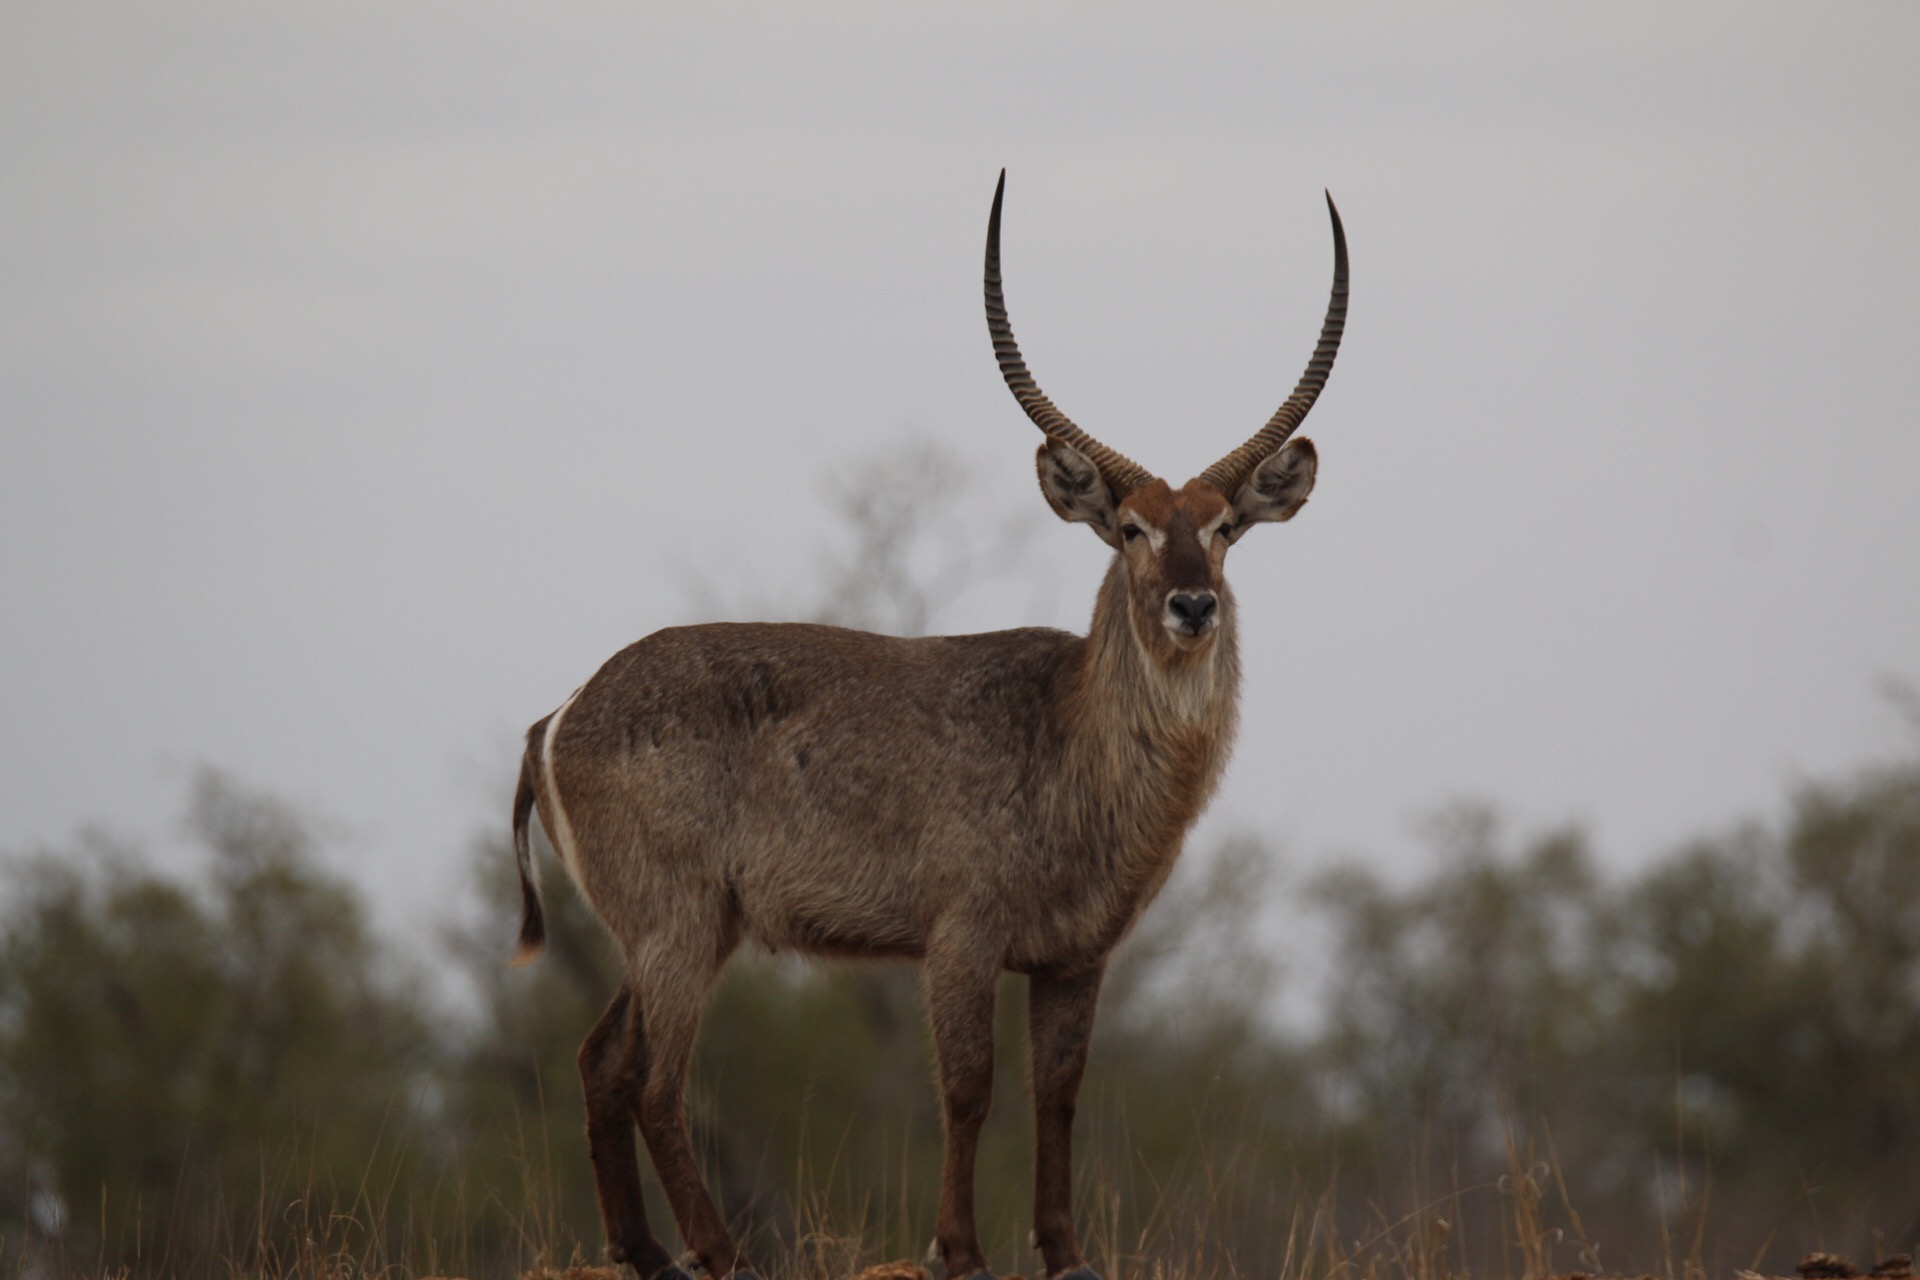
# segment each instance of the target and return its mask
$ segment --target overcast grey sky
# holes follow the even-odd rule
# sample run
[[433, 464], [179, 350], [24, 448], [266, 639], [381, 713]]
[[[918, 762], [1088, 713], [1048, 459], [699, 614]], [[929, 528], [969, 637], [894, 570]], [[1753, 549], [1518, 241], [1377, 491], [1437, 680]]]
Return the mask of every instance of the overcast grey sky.
[[[194, 762], [213, 762], [340, 821], [343, 866], [420, 904], [455, 884], [473, 831], [504, 820], [520, 733], [630, 639], [697, 614], [697, 600], [805, 601], [833, 527], [821, 480], [903, 437], [944, 442], [973, 473], [958, 519], [975, 528], [1042, 510], [1030, 463], [1037, 437], [995, 372], [979, 306], [980, 245], [995, 173], [1009, 166], [1005, 259], [1012, 316], [1042, 385], [1083, 426], [1177, 482], [1238, 443], [1285, 397], [1313, 345], [1331, 266], [1321, 188], [1338, 198], [1353, 246], [1353, 309], [1339, 365], [1310, 422], [1322, 479], [1301, 519], [1251, 535], [1231, 556], [1249, 664], [1241, 747], [1209, 825], [1265, 830], [1307, 857], [1421, 858], [1408, 819], [1460, 793], [1496, 798], [1526, 822], [1581, 819], [1620, 861], [1775, 804], [1790, 783], [1896, 750], [1903, 730], [1873, 691], [1883, 672], [1920, 679], [1920, 5], [832, 4], [828, 6], [351, 4], [101, 6], [9, 0], [0, 25], [0, 849], [63, 842], [83, 822], [165, 844]], [[942, 610], [941, 630], [1084, 624], [1105, 549], [1047, 516], [1021, 565]]]

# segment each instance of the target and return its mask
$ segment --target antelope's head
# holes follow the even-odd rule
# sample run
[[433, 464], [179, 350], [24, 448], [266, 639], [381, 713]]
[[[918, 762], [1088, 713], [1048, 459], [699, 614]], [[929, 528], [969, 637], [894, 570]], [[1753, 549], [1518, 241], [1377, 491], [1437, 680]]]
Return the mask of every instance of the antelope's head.
[[1007, 317], [999, 266], [999, 234], [1005, 175], [1003, 170], [990, 215], [985, 264], [986, 313], [998, 363], [1011, 392], [1047, 438], [1036, 455], [1041, 488], [1049, 504], [1064, 521], [1086, 524], [1115, 550], [1126, 583], [1134, 634], [1165, 661], [1208, 650], [1222, 625], [1230, 625], [1223, 567], [1227, 550], [1254, 524], [1289, 520], [1305, 505], [1316, 478], [1317, 454], [1309, 439], [1289, 440], [1327, 381], [1343, 331], [1348, 295], [1348, 259], [1343, 227], [1329, 195], [1335, 250], [1335, 269], [1330, 301], [1316, 351], [1291, 396], [1256, 435], [1178, 489], [1082, 431], [1051, 403], [1026, 368]]

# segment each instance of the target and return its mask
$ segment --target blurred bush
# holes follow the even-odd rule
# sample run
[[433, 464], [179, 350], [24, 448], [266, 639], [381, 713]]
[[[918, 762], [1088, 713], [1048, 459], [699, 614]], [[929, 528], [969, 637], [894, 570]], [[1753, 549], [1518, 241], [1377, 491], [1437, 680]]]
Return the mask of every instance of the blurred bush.
[[[1601, 875], [1577, 831], [1511, 840], [1487, 808], [1460, 807], [1435, 820], [1432, 870], [1401, 885], [1349, 869], [1290, 888], [1273, 851], [1248, 838], [1194, 853], [1116, 960], [1081, 1108], [1082, 1212], [1090, 1242], [1110, 1268], [1175, 1255], [1192, 1271], [1281, 1272], [1309, 1219], [1332, 1240], [1395, 1239], [1442, 1215], [1458, 1265], [1487, 1272], [1515, 1242], [1502, 1182], [1530, 1167], [1563, 1234], [1559, 1265], [1597, 1271], [1747, 1266], [1771, 1248], [1776, 1271], [1807, 1247], [1909, 1247], [1920, 1225], [1920, 762], [1802, 789], [1782, 830], [1748, 826], [1696, 843], [1626, 879]], [[496, 838], [475, 847], [476, 901], [430, 943], [470, 985], [460, 996], [411, 972], [369, 928], [358, 891], [318, 867], [315, 827], [282, 804], [208, 773], [194, 787], [190, 825], [207, 855], [198, 871], [171, 877], [98, 843], [9, 862], [0, 921], [0, 1225], [10, 1264], [33, 1275], [86, 1263], [158, 1274], [235, 1264], [271, 1273], [319, 1249], [362, 1266], [498, 1274], [598, 1254], [600, 1238], [572, 1055], [617, 981], [613, 950], [563, 875], [547, 875], [552, 946], [530, 970], [506, 969], [518, 904], [509, 848]], [[722, 1203], [767, 1255], [811, 1258], [816, 1275], [855, 1258], [917, 1254], [931, 1228], [940, 1136], [916, 977], [910, 967], [813, 966], [745, 955], [715, 996], [695, 1070], [695, 1126]], [[1003, 987], [997, 1104], [981, 1154], [981, 1213], [1000, 1266], [1024, 1263], [1030, 1127], [1023, 1087], [1023, 983]], [[1306, 989], [1307, 1016], [1276, 1020], [1279, 996]], [[1277, 970], [1279, 930], [1295, 939], [1296, 973]]]
[[284, 805], [208, 772], [195, 783], [188, 825], [207, 858], [196, 875], [169, 878], [122, 851], [97, 845], [9, 862], [0, 932], [0, 1225], [9, 1251], [26, 1260], [53, 1245], [65, 1256], [142, 1260], [160, 1269], [199, 1263], [221, 1250], [290, 1257], [303, 1224], [265, 1212], [311, 1191], [344, 1207], [365, 1206], [431, 1165], [432, 1121], [422, 1104], [437, 1080], [432, 1015], [419, 987], [395, 976], [355, 887], [316, 868], [312, 826]]

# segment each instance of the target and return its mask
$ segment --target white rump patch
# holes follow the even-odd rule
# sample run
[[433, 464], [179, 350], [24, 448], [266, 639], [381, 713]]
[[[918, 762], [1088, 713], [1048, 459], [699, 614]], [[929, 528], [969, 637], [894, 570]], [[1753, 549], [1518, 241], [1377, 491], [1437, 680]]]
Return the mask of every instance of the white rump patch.
[[558, 855], [576, 884], [584, 891], [579, 869], [573, 833], [558, 789], [553, 767], [553, 748], [563, 718], [584, 690], [584, 685], [570, 696], [549, 720], [544, 734], [541, 753], [542, 789], [553, 819], [552, 828], [548, 833]]

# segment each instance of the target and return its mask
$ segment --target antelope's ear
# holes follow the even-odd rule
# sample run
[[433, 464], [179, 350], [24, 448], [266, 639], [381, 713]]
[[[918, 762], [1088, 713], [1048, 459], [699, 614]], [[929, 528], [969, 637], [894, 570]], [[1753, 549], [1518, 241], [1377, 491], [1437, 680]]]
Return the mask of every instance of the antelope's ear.
[[1065, 521], [1089, 524], [1102, 540], [1119, 547], [1115, 516], [1116, 502], [1107, 484], [1093, 463], [1082, 453], [1061, 441], [1050, 439], [1038, 449], [1036, 460], [1040, 486], [1047, 501], [1057, 515]]
[[1254, 471], [1233, 499], [1236, 525], [1290, 520], [1305, 504], [1315, 482], [1317, 470], [1317, 451], [1309, 439], [1301, 438], [1290, 442], [1264, 460]]

